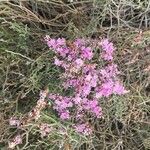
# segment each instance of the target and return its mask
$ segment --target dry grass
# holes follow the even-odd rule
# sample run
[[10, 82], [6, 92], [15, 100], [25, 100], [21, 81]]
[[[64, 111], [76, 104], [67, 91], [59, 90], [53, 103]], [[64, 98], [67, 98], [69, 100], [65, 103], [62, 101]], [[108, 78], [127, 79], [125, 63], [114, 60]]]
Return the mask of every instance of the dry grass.
[[104, 118], [96, 121], [93, 121], [95, 125], [95, 135], [89, 139], [79, 138], [70, 135], [67, 140], [59, 135], [52, 137], [47, 141], [39, 141], [36, 137], [32, 132], [29, 138], [30, 142], [26, 149], [57, 149], [61, 145], [66, 150], [80, 149], [89, 150], [124, 150], [145, 150], [150, 148], [149, 144], [150, 140], [149, 134], [150, 130], [149, 114], [150, 106], [150, 65], [149, 61], [150, 55], [150, 1], [146, 0], [133, 1], [129, 0], [87, 0], [70, 3], [57, 0], [42, 1], [16, 1], [0, 2], [0, 43], [0, 72], [1, 76], [0, 83], [1, 102], [0, 115], [1, 120], [0, 127], [0, 149], [7, 149], [7, 143], [9, 138], [16, 132], [11, 130], [8, 124], [8, 118], [13, 115], [21, 116], [30, 110], [34, 106], [38, 96], [39, 90], [49, 87], [50, 91], [59, 91], [57, 76], [59, 72], [52, 64], [53, 53], [52, 55], [43, 42], [43, 37], [47, 34], [54, 37], [62, 36], [71, 39], [78, 37], [89, 37], [96, 38], [102, 36], [111, 38], [117, 46], [117, 52], [115, 60], [119, 65], [122, 72], [122, 79], [125, 85], [131, 92], [124, 97], [113, 97], [108, 101], [103, 101], [104, 114]]

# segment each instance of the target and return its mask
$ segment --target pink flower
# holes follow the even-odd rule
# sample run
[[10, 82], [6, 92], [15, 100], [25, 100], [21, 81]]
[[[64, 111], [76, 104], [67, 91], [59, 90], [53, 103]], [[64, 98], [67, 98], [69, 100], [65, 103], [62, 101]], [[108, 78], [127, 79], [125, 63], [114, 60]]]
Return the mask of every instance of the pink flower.
[[100, 118], [102, 115], [102, 110], [100, 106], [99, 105], [98, 101], [96, 99], [94, 100], [83, 99], [82, 104], [83, 110], [86, 110], [91, 113], [98, 118]]
[[10, 149], [14, 149], [16, 145], [21, 144], [22, 144], [22, 137], [19, 135], [17, 135], [12, 141], [8, 143]]
[[46, 102], [44, 100], [40, 99], [37, 101], [37, 107], [40, 108], [44, 108], [46, 106]]
[[97, 117], [98, 118], [100, 118], [102, 115], [102, 111], [101, 107], [97, 106], [95, 106], [92, 111]]
[[92, 134], [92, 129], [90, 127], [86, 127], [84, 130], [84, 133], [83, 134], [87, 136]]
[[96, 98], [99, 98], [103, 96], [106, 97], [110, 96], [113, 92], [113, 82], [112, 81], [108, 81], [104, 83], [103, 83], [96, 93]]
[[75, 104], [80, 104], [82, 102], [82, 98], [78, 95], [74, 98], [73, 99], [73, 100]]
[[93, 108], [97, 106], [98, 105], [98, 101], [96, 100], [91, 100], [93, 101], [89, 101], [90, 107]]
[[66, 48], [67, 49], [63, 48], [63, 51], [60, 52], [60, 57], [61, 55], [64, 59], [68, 53], [69, 50]]
[[8, 142], [8, 144], [10, 149], [14, 149], [16, 145], [16, 143], [14, 142]]
[[58, 110], [60, 107], [60, 110], [65, 109], [69, 107], [72, 107], [73, 105], [71, 101], [65, 98], [63, 98], [60, 100], [57, 99], [54, 101], [57, 106]]
[[80, 133], [84, 132], [84, 130], [86, 126], [85, 124], [78, 124], [80, 125], [76, 125], [75, 128], [77, 132], [82, 132]]
[[46, 136], [52, 131], [52, 127], [50, 127], [50, 125], [46, 123], [44, 123], [40, 125], [40, 132], [42, 137]]
[[83, 39], [76, 39], [74, 43], [77, 48], [81, 47], [81, 46], [85, 45], [85, 40]]
[[76, 87], [78, 84], [78, 80], [76, 79], [69, 79], [71, 80], [67, 80], [64, 85], [66, 87]]
[[82, 101], [82, 109], [88, 111], [90, 111], [91, 105], [90, 104], [90, 100], [89, 100], [86, 98], [85, 97]]
[[118, 82], [116, 82], [113, 88], [114, 95], [115, 94], [116, 94], [120, 95], [128, 93], [128, 91], [126, 91], [122, 84], [121, 84]]
[[113, 59], [113, 55], [112, 57], [113, 53], [113, 52], [115, 49], [113, 45], [113, 43], [109, 42], [108, 39], [103, 39], [101, 43], [99, 44], [101, 45], [103, 50], [102, 54], [102, 58], [103, 56], [104, 60], [108, 60], [108, 61]]
[[60, 115], [60, 118], [63, 120], [69, 119], [70, 117], [69, 112], [68, 111], [64, 111], [66, 112], [62, 112]]
[[93, 75], [89, 74], [85, 77], [85, 81], [90, 82], [92, 80], [92, 76]]
[[103, 49], [104, 50], [108, 53], [112, 53], [115, 49], [113, 45], [114, 44], [108, 41], [110, 40], [107, 39], [103, 39], [101, 43], [101, 45]]
[[60, 56], [65, 57], [68, 52], [68, 49], [67, 48], [59, 47], [55, 49], [58, 54], [59, 52]]
[[[97, 85], [98, 80], [99, 80], [97, 75], [95, 75], [97, 74], [93, 75], [91, 80], [90, 83], [92, 87], [96, 87]], [[100, 83], [100, 82], [99, 81], [99, 83]]]
[[91, 86], [89, 84], [85, 84], [82, 88], [82, 96], [86, 97], [86, 96], [90, 94], [91, 90]]
[[32, 112], [31, 116], [32, 114], [32, 118], [33, 116], [35, 120], [38, 120], [39, 119], [41, 115], [40, 114], [40, 110], [36, 110], [34, 115], [34, 117]]
[[57, 46], [62, 46], [66, 44], [66, 40], [63, 38], [59, 38], [56, 40]]
[[75, 62], [77, 66], [77, 68], [78, 68], [82, 67], [84, 63], [82, 59], [78, 58], [78, 60], [77, 58]]
[[17, 126], [17, 128], [20, 124], [20, 121], [17, 119], [15, 118], [17, 117], [11, 117], [9, 120], [9, 124], [12, 126]]
[[103, 53], [102, 56], [104, 59], [105, 60], [109, 60], [107, 61], [112, 60], [113, 60], [113, 56], [111, 54], [107, 53]]
[[49, 39], [47, 42], [48, 47], [52, 48], [56, 48], [56, 40], [54, 39]]
[[93, 55], [92, 49], [89, 47], [84, 47], [84, 46], [80, 49], [82, 50], [82, 54], [83, 58], [90, 60], [92, 59]]
[[17, 135], [14, 140], [15, 140], [15, 142], [17, 145], [22, 143], [22, 139], [21, 135]]
[[62, 62], [63, 61], [61, 61], [56, 57], [55, 56], [54, 64], [57, 66], [61, 66]]
[[100, 79], [104, 82], [106, 82], [108, 80], [116, 80], [117, 79], [117, 75], [120, 73], [117, 68], [117, 65], [113, 64], [109, 65], [108, 65], [102, 69], [100, 69], [100, 76], [101, 74]]
[[83, 124], [78, 124], [74, 126], [76, 131], [85, 135], [90, 135], [92, 132], [91, 128], [85, 123], [81, 123]]

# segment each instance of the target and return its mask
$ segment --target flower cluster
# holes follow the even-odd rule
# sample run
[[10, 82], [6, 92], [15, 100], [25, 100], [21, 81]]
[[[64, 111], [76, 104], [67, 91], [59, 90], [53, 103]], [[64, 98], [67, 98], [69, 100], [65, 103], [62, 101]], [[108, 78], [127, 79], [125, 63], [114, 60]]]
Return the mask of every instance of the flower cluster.
[[10, 149], [14, 149], [16, 145], [17, 147], [18, 144], [22, 144], [22, 137], [19, 135], [18, 135], [14, 137], [11, 142], [8, 143]]
[[106, 39], [104, 39], [98, 44], [102, 46], [102, 51], [103, 49], [102, 54], [103, 59], [108, 61], [113, 60], [113, 53], [115, 49], [113, 45], [114, 44], [108, 41], [110, 40]]
[[[29, 125], [27, 124], [33, 120], [35, 120], [39, 119], [41, 111], [45, 108], [46, 104], [47, 104], [45, 100], [48, 92], [46, 89], [45, 91], [41, 91], [40, 93], [40, 97], [38, 101], [37, 102], [36, 106], [32, 109], [32, 111], [28, 113], [28, 117], [26, 119], [26, 116], [21, 118], [20, 120], [15, 117], [11, 117], [9, 120], [9, 125], [12, 126], [16, 127], [17, 128], [22, 129], [23, 127], [24, 126]], [[22, 143], [22, 139], [21, 135], [18, 135], [10, 141], [9, 141], [8, 145], [9, 143], [9, 148], [14, 149], [17, 145]], [[42, 137], [47, 135], [51, 130], [51, 128], [47, 125], [45, 124], [43, 124], [39, 126], [40, 132]]]
[[83, 134], [88, 135], [92, 133], [92, 129], [90, 128], [88, 124], [84, 123], [80, 124], [76, 124], [75, 127], [75, 128], [78, 133], [85, 133]]
[[101, 69], [100, 70], [100, 77], [101, 83], [100, 85], [96, 87], [96, 98], [104, 97], [108, 97], [113, 94], [116, 94], [121, 95], [126, 93], [129, 91], [126, 91], [124, 87], [120, 82], [118, 78], [118, 74], [120, 73], [117, 68], [117, 65], [113, 64], [110, 64], [105, 67]]
[[39, 127], [42, 138], [43, 137], [47, 136], [52, 130], [52, 128], [49, 124], [45, 123], [42, 123]]
[[[102, 116], [102, 111], [101, 107], [99, 103], [99, 98], [111, 96], [113, 94], [119, 94], [119, 95], [127, 93], [123, 86], [120, 82], [118, 76], [119, 72], [116, 65], [112, 62], [113, 60], [113, 53], [115, 49], [112, 43], [107, 40], [109, 39], [104, 39], [100, 42], [98, 41], [94, 41], [94, 45], [90, 40], [81, 39], [77, 39], [73, 42], [68, 42], [63, 38], [53, 39], [46, 35], [45, 40], [49, 48], [55, 52], [56, 56], [54, 60], [54, 64], [64, 69], [63, 75], [62, 73], [61, 78], [64, 82], [63, 86], [65, 90], [70, 88], [74, 90], [73, 94], [69, 96], [62, 96], [58, 94], [49, 94], [49, 98], [53, 103], [53, 107], [58, 113], [58, 114], [62, 120], [67, 120], [69, 119], [74, 121], [75, 123], [74, 127], [76, 131], [87, 135], [92, 133], [92, 131], [89, 126], [90, 126], [86, 118], [87, 117], [92, 115], [92, 117], [99, 118]], [[106, 65], [101, 69], [97, 63], [93, 63], [94, 53], [94, 49], [100, 49], [102, 53], [98, 56], [105, 61], [107, 61]]]
[[19, 127], [20, 125], [20, 120], [15, 117], [11, 117], [9, 120], [9, 124], [12, 126], [16, 126]]
[[31, 121], [32, 120], [37, 120], [40, 116], [40, 114], [43, 108], [44, 109], [46, 106], [47, 102], [45, 100], [46, 97], [48, 92], [46, 89], [45, 91], [41, 91], [40, 94], [40, 98], [37, 102], [36, 106], [28, 113], [28, 117], [27, 118], [25, 117], [20, 118], [22, 119], [17, 119], [17, 117], [11, 117], [9, 120], [9, 125], [12, 126], [16, 127], [18, 127], [16, 128], [21, 127], [25, 125]]
[[29, 118], [28, 116], [29, 120], [35, 119], [36, 120], [40, 117], [40, 113], [43, 108], [45, 108], [46, 104], [45, 97], [46, 99], [47, 93], [48, 92], [46, 89], [45, 91], [41, 91], [40, 94], [40, 98], [37, 102], [37, 104], [33, 110], [28, 114]]

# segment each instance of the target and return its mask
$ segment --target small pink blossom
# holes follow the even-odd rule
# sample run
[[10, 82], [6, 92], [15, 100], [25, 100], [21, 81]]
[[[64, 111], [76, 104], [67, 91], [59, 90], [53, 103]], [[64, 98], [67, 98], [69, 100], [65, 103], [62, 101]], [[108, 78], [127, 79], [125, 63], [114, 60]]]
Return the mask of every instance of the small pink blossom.
[[79, 48], [85, 45], [85, 43], [86, 43], [84, 39], [76, 39], [74, 43], [77, 48]]
[[92, 49], [89, 47], [82, 47], [81, 50], [82, 50], [82, 54], [80, 54], [84, 57], [83, 58], [90, 60], [92, 59], [93, 55]]
[[22, 143], [22, 139], [21, 135], [17, 135], [14, 140], [16, 144], [21, 144]]
[[60, 56], [65, 57], [69, 50], [66, 48], [62, 47], [58, 47], [57, 49], [56, 47], [56, 52], [60, 54]]
[[55, 56], [54, 64], [57, 66], [61, 66], [62, 62], [63, 61], [61, 61], [56, 57]]
[[113, 82], [112, 81], [108, 81], [104, 83], [103, 83], [96, 93], [96, 98], [99, 98], [103, 96], [105, 97], [109, 97], [113, 92]]
[[82, 89], [82, 95], [85, 97], [90, 94], [91, 90], [91, 85], [87, 84], [85, 84]]
[[128, 93], [128, 91], [126, 91], [122, 84], [117, 81], [114, 86], [113, 89], [114, 94], [116, 94], [120, 95]]
[[12, 126], [17, 126], [17, 128], [20, 124], [20, 120], [19, 120], [15, 117], [11, 117], [9, 120], [9, 124]]
[[74, 103], [76, 104], [80, 104], [82, 101], [82, 97], [81, 99], [80, 95], [78, 95], [74, 98], [73, 99]]
[[77, 68], [78, 68], [82, 67], [84, 63], [82, 59], [78, 58], [78, 60], [77, 58], [75, 62], [77, 66]]
[[52, 127], [50, 127], [50, 125], [46, 123], [44, 123], [40, 125], [40, 132], [42, 137], [46, 136], [52, 131]]
[[47, 45], [51, 48], [56, 48], [56, 40], [54, 39], [50, 39], [47, 41]]
[[8, 143], [10, 149], [14, 149], [16, 145], [21, 144], [22, 144], [22, 137], [19, 135], [18, 135], [15, 137], [14, 138], [11, 142]]
[[16, 143], [14, 142], [8, 142], [8, 144], [10, 149], [14, 149], [16, 145]]
[[66, 40], [63, 38], [58, 38], [56, 41], [56, 42], [58, 46], [62, 46], [66, 44]]
[[101, 45], [104, 51], [105, 50], [107, 52], [108, 52], [112, 53], [115, 49], [113, 45], [114, 44], [108, 41], [110, 40], [106, 39], [104, 39], [101, 41]]
[[79, 133], [81, 133], [85, 135], [90, 135], [92, 132], [91, 128], [85, 123], [81, 123], [83, 124], [79, 124], [75, 125], [75, 130]]
[[113, 52], [115, 49], [113, 45], [114, 44], [108, 41], [110, 40], [106, 39], [103, 39], [100, 44], [101, 45], [103, 50], [102, 54], [102, 58], [103, 56], [104, 60], [109, 60], [107, 61], [112, 60], [113, 60]]
[[42, 99], [39, 99], [37, 102], [37, 103], [36, 107], [39, 108], [44, 108], [46, 106], [46, 102]]
[[102, 111], [101, 107], [97, 106], [95, 106], [92, 111], [97, 117], [98, 118], [100, 118], [102, 115]]
[[69, 112], [68, 111], [64, 111], [66, 112], [62, 112], [60, 115], [60, 118], [63, 120], [69, 119], [70, 117]]
[[101, 78], [102, 80], [106, 80], [107, 79], [108, 80], [112, 78], [116, 78], [117, 76], [120, 72], [118, 70], [117, 65], [113, 64], [109, 65], [111, 64], [108, 65], [102, 69], [100, 69]]
[[91, 81], [93, 76], [90, 74], [88, 74], [85, 79], [85, 81], [90, 82]]

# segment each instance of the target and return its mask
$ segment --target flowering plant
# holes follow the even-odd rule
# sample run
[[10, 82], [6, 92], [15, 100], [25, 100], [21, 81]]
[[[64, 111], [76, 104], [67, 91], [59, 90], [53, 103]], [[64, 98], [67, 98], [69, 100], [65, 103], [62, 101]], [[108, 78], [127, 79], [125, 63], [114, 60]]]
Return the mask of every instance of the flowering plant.
[[[38, 120], [41, 116], [41, 112], [50, 102], [53, 108], [56, 112], [60, 121], [65, 122], [72, 122], [70, 126], [74, 131], [85, 136], [89, 135], [93, 133], [93, 128], [89, 121], [89, 118], [101, 118], [103, 114], [102, 109], [100, 103], [101, 98], [104, 97], [108, 98], [110, 96], [114, 94], [121, 95], [127, 93], [123, 85], [120, 81], [118, 76], [120, 73], [116, 65], [113, 60], [114, 51], [116, 50], [112, 42], [107, 39], [100, 40], [82, 39], [77, 39], [73, 42], [69, 42], [63, 38], [53, 39], [48, 36], [46, 36], [44, 40], [48, 46], [55, 54], [54, 63], [57, 67], [62, 68], [62, 73], [59, 78], [63, 81], [62, 88], [65, 92], [61, 94], [59, 93], [49, 93], [47, 90], [40, 93], [40, 98], [37, 102], [37, 104], [33, 110], [28, 114], [28, 118], [26, 122], [21, 122], [15, 117], [10, 119], [10, 125], [20, 127], [24, 125], [33, 120]], [[42, 123], [36, 127], [38, 127], [42, 137], [47, 136], [52, 130], [56, 130], [50, 125], [52, 124]], [[10, 144], [10, 148], [14, 148], [18, 144], [22, 143], [21, 137], [20, 135], [15, 137]], [[67, 91], [71, 91], [69, 95], [64, 93]], [[60, 133], [66, 134], [65, 131], [62, 133], [62, 127]], [[19, 142], [16, 140], [19, 136]], [[100, 53], [96, 53], [97, 50]]]
[[[74, 126], [77, 132], [88, 135], [92, 133], [92, 128], [91, 130], [90, 125], [87, 120], [88, 116], [91, 116], [95, 118], [100, 118], [102, 115], [102, 109], [99, 103], [100, 97], [108, 97], [113, 94], [117, 94], [119, 95], [127, 93], [127, 92], [119, 80], [118, 76], [119, 72], [117, 68], [117, 65], [113, 63], [113, 55], [115, 48], [111, 42], [110, 43], [108, 39], [104, 39], [100, 42], [96, 40], [77, 39], [71, 43], [66, 41], [64, 38], [53, 39], [46, 35], [45, 40], [49, 48], [55, 52], [56, 56], [54, 62], [56, 66], [63, 68], [64, 72], [61, 74], [61, 78], [64, 82], [63, 87], [65, 89], [69, 89], [69, 88], [73, 89], [72, 95], [68, 96], [62, 96], [58, 94], [49, 94], [49, 98], [53, 104], [53, 108], [58, 112], [60, 119], [65, 120], [73, 120], [75, 124]], [[97, 54], [93, 53], [97, 48], [102, 53], [98, 55], [99, 59], [104, 61], [104, 66], [100, 67], [98, 63], [94, 63], [94, 58]]]

